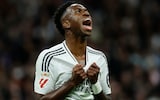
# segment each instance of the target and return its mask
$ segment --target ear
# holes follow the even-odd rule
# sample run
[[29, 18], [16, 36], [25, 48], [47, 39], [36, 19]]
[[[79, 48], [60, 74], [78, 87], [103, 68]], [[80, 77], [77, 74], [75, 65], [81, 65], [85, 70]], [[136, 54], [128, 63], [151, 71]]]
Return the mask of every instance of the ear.
[[65, 29], [69, 29], [70, 27], [70, 22], [67, 20], [63, 20], [62, 23], [63, 28]]

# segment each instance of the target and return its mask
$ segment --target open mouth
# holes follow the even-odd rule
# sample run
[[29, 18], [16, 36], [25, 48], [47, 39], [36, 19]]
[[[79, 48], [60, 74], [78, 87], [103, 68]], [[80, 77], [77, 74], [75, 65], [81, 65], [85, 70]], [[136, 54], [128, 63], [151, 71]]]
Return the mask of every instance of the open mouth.
[[82, 24], [83, 24], [84, 29], [88, 31], [92, 31], [92, 23], [91, 19], [88, 18], [84, 20]]
[[83, 21], [83, 25], [87, 26], [91, 26], [91, 20], [88, 19], [88, 20]]

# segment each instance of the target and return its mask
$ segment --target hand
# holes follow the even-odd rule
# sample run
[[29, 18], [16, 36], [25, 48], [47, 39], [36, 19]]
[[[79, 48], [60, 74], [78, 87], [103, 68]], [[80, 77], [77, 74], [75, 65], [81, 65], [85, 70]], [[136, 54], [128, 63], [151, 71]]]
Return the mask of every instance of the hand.
[[70, 80], [71, 81], [76, 85], [77, 85], [83, 82], [86, 77], [87, 79], [87, 75], [84, 70], [82, 66], [83, 65], [78, 64], [76, 65], [75, 66], [72, 71], [72, 76]]
[[89, 68], [87, 71], [87, 75], [91, 83], [91, 84], [95, 84], [97, 81], [98, 80], [98, 76], [100, 69], [96, 64], [97, 63], [93, 63]]

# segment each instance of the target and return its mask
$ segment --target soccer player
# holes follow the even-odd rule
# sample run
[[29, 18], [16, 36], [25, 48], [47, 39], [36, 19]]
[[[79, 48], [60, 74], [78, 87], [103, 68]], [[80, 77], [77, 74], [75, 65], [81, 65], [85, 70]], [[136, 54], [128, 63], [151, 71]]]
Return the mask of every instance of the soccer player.
[[59, 7], [55, 13], [55, 16], [54, 16], [56, 27], [65, 38], [63, 42], [52, 47], [44, 50], [40, 53], [36, 62], [36, 67], [34, 87], [34, 91], [38, 94], [37, 98], [41, 100], [110, 100], [111, 89], [109, 83], [109, 76], [107, 59], [103, 53], [88, 46], [87, 45], [87, 37], [91, 36], [92, 26], [92, 21], [91, 16], [86, 7], [79, 3], [73, 2], [67, 2]]

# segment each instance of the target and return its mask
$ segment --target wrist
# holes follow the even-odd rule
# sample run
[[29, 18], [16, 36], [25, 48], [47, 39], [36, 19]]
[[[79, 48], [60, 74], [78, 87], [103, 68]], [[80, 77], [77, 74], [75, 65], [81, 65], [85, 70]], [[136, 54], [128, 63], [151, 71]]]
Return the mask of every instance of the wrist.
[[69, 80], [67, 80], [69, 81], [65, 83], [69, 85], [69, 87], [75, 87], [76, 85], [73, 81]]
[[91, 86], [93, 93], [94, 95], [95, 93], [95, 95], [100, 93], [101, 91], [102, 93], [102, 88], [100, 82], [98, 80], [96, 83], [91, 85]]

